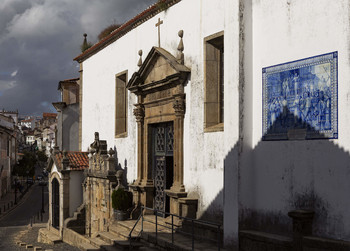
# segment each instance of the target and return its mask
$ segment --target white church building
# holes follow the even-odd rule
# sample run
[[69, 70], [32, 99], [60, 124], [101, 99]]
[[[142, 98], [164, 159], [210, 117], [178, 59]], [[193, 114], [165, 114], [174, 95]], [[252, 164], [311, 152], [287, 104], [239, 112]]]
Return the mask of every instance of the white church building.
[[[347, 127], [350, 123], [350, 21], [350, 0], [329, 1], [325, 0], [165, 0], [148, 8], [74, 59], [80, 63], [80, 151], [87, 151], [97, 132], [116, 152], [120, 167], [124, 169], [129, 187], [134, 193], [134, 203], [160, 210], [222, 224], [225, 244], [235, 246], [239, 245], [241, 250], [261, 250], [272, 243], [284, 250], [297, 250], [301, 246], [313, 248], [322, 246], [326, 251], [336, 247], [350, 247], [350, 199], [350, 131]], [[273, 233], [284, 237], [279, 239]]]

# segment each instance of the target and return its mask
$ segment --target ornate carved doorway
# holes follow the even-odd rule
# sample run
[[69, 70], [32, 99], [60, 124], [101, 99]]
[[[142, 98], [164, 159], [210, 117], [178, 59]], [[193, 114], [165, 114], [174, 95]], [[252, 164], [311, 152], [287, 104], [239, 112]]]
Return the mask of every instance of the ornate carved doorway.
[[59, 200], [59, 183], [57, 179], [55, 177], [52, 181], [52, 226], [55, 228], [59, 229], [59, 214], [60, 216], [59, 207], [60, 209]]
[[[170, 204], [169, 199], [166, 195], [165, 190], [170, 188], [173, 184], [174, 166], [173, 154], [174, 148], [174, 132], [173, 121], [168, 123], [163, 123], [155, 124], [151, 126], [152, 134], [152, 164], [153, 168], [152, 169], [154, 184], [154, 208], [161, 211], [165, 212], [169, 212], [170, 208]], [[163, 213], [158, 214], [163, 217], [167, 216]]]

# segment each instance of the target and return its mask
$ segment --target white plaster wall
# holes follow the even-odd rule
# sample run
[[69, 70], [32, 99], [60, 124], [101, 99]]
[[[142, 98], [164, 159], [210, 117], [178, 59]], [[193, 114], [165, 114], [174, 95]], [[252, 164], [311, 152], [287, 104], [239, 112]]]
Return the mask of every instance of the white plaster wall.
[[83, 203], [83, 192], [82, 183], [84, 179], [84, 176], [83, 171], [72, 171], [70, 172], [69, 189], [69, 217], [72, 217], [77, 208]]
[[[251, 46], [252, 60], [244, 67], [245, 77], [252, 80], [245, 82], [252, 94], [252, 101], [246, 99], [244, 105], [252, 111], [252, 134], [246, 136], [252, 140], [244, 139], [249, 147], [244, 153], [253, 156], [253, 163], [245, 164], [241, 166], [240, 194], [241, 212], [249, 215], [249, 210], [258, 211], [264, 215], [259, 224], [280, 214], [279, 223], [291, 229], [291, 221], [287, 216], [288, 211], [307, 205], [313, 207], [317, 215], [314, 222], [314, 234], [322, 236], [350, 240], [350, 201], [347, 196], [350, 189], [350, 169], [349, 164], [350, 132], [347, 128], [350, 123], [349, 76], [349, 0], [339, 0], [330, 2], [326, 0], [266, 0], [262, 1], [252, 0], [251, 26], [245, 27], [247, 37], [251, 38], [252, 44], [246, 41], [246, 49]], [[281, 141], [262, 142], [262, 68], [278, 64], [331, 52], [338, 51], [338, 121], [339, 139], [333, 140]], [[248, 60], [250, 55], [245, 54]]]
[[[199, 209], [199, 217], [205, 210], [221, 212], [223, 208], [223, 167], [224, 159], [232, 144], [225, 140], [225, 134], [230, 135], [233, 124], [225, 127], [225, 132], [204, 133], [204, 108], [203, 104], [204, 92], [203, 59], [203, 39], [207, 36], [225, 30], [225, 1], [199, 0], [184, 0], [150, 19], [115, 42], [83, 62], [83, 82], [82, 141], [82, 150], [85, 151], [94, 140], [94, 132], [98, 130], [101, 139], [107, 140], [108, 148], [115, 146], [117, 150], [118, 163], [124, 168], [126, 162], [128, 183], [137, 178], [137, 148], [136, 123], [133, 113], [133, 106], [137, 101], [136, 97], [129, 93], [128, 122], [128, 137], [115, 139], [114, 135], [115, 101], [115, 75], [128, 69], [128, 79], [137, 70], [138, 50], [143, 49], [143, 60], [145, 59], [152, 46], [157, 46], [158, 37], [155, 25], [159, 17], [164, 22], [161, 26], [161, 47], [176, 55], [179, 38], [177, 34], [180, 29], [184, 30], [185, 63], [191, 70], [191, 76], [185, 88], [186, 96], [186, 110], [184, 126], [184, 181], [186, 189], [194, 196], [198, 196], [200, 200]], [[231, 109], [234, 103], [228, 96], [225, 100], [226, 109], [225, 116]], [[230, 66], [226, 65], [227, 72], [230, 72]]]

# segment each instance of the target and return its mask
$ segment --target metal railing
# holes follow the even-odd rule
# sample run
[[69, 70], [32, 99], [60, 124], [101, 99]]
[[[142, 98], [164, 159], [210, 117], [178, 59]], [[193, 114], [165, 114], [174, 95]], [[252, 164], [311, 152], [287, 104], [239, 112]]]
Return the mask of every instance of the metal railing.
[[[194, 234], [195, 224], [200, 225], [204, 225], [211, 226], [217, 229], [217, 238], [216, 240], [205, 238], [205, 239], [210, 241], [217, 242], [217, 250], [220, 251], [221, 245], [221, 225], [216, 223], [209, 222], [207, 221], [194, 219], [181, 216], [166, 212], [152, 208], [144, 207], [146, 206], [141, 206], [141, 212], [139, 216], [129, 234], [129, 247], [132, 251], [132, 234], [141, 219], [141, 230], [138, 235], [138, 237], [142, 236], [143, 231], [143, 225], [144, 221], [146, 221], [154, 224], [154, 222], [145, 219], [143, 213], [145, 209], [154, 212], [155, 216], [155, 227], [156, 231], [155, 236], [156, 245], [158, 242], [158, 225], [169, 229], [171, 228], [171, 241], [174, 247], [174, 233], [180, 233], [186, 235], [191, 236], [192, 242], [192, 250], [194, 250], [195, 244], [195, 238], [200, 239], [200, 236]], [[178, 227], [175, 231], [174, 226], [174, 217], [182, 220], [191, 222], [191, 233], [181, 231]], [[158, 224], [158, 213], [162, 214], [166, 216], [171, 216], [171, 227], [169, 227], [165, 225]]]

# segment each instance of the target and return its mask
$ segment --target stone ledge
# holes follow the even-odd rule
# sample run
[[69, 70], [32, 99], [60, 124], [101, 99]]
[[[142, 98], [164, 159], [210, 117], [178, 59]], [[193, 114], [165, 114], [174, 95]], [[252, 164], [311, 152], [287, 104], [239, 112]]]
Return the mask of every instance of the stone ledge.
[[247, 238], [254, 241], [258, 241], [263, 242], [292, 247], [292, 238], [285, 236], [257, 231], [251, 230], [241, 230], [239, 233], [240, 238]]
[[304, 238], [303, 236], [303, 247], [308, 248], [310, 248], [320, 250], [320, 249], [325, 250], [334, 250], [341, 251], [350, 250], [350, 242], [345, 241], [341, 240], [331, 239], [326, 238], [309, 236], [305, 236]]
[[41, 228], [40, 230], [39, 228], [38, 238], [38, 242], [50, 244], [54, 244], [62, 242], [62, 239], [57, 235], [49, 230], [45, 228]]

